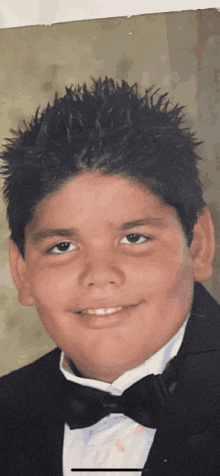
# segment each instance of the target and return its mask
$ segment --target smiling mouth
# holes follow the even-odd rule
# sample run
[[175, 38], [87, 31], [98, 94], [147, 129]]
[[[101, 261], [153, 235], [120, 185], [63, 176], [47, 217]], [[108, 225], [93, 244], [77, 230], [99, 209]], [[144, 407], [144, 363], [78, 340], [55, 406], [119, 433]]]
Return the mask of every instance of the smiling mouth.
[[93, 309], [89, 308], [82, 311], [78, 311], [77, 314], [82, 315], [90, 315], [103, 316], [113, 314], [122, 310], [124, 310], [132, 307], [136, 307], [138, 305], [130, 305], [126, 306], [121, 306], [109, 308], [103, 308]]

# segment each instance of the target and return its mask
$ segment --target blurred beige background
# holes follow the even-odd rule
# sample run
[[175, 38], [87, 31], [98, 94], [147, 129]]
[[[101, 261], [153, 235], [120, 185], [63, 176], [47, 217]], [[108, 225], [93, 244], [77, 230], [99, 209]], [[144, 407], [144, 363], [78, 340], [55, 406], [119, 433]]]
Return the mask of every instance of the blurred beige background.
[[[218, 154], [220, 143], [219, 138], [220, 120], [219, 113], [220, 91], [220, 13], [215, 9], [153, 14], [136, 16], [82, 21], [56, 24], [49, 26], [36, 26], [6, 29], [0, 30], [0, 59], [1, 65], [0, 78], [1, 96], [0, 143], [6, 137], [10, 137], [9, 128], [18, 128], [24, 118], [29, 121], [38, 106], [45, 107], [48, 101], [52, 102], [55, 90], [61, 95], [65, 94], [65, 86], [76, 85], [85, 81], [91, 84], [91, 77], [110, 76], [117, 80], [125, 79], [131, 84], [137, 82], [141, 94], [151, 83], [161, 87], [160, 93], [169, 91], [172, 102], [187, 106], [186, 111], [189, 124], [196, 133], [196, 137], [206, 142], [197, 149], [204, 161], [200, 166], [205, 198], [210, 207], [215, 225], [217, 242], [213, 276], [205, 285], [215, 298], [220, 302], [220, 242], [218, 238], [220, 210], [220, 164]], [[9, 235], [5, 214], [5, 207], [1, 198], [0, 203], [0, 237], [1, 241], [0, 256], [0, 297], [1, 301], [0, 318], [0, 375], [5, 374], [34, 360], [56, 346], [44, 330], [34, 309], [21, 306], [17, 300], [17, 293], [11, 278], [8, 261], [8, 241]]]

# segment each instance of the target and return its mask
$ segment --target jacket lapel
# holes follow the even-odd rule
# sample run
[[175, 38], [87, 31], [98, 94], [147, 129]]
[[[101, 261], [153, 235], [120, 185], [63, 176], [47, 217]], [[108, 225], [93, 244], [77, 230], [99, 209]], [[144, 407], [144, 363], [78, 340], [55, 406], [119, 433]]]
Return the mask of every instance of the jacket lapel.
[[[46, 476], [50, 474], [54, 476], [63, 476], [62, 465], [63, 444], [64, 426], [63, 398], [62, 394], [65, 380], [59, 369], [59, 364], [60, 352], [57, 348], [54, 353], [54, 358], [49, 369], [50, 375], [48, 375], [44, 387], [44, 395], [41, 395], [42, 404], [37, 406], [39, 414], [34, 416], [38, 418], [37, 427], [39, 436], [35, 435], [34, 442], [36, 446], [35, 454], [37, 455], [37, 460], [40, 465], [40, 472], [35, 475]], [[33, 434], [35, 433], [36, 425], [32, 424]], [[40, 453], [41, 458], [38, 457]]]
[[202, 285], [196, 283], [192, 310], [187, 326], [183, 342], [178, 354], [182, 360], [177, 384], [168, 402], [145, 466], [143, 475], [151, 473], [155, 476], [173, 476], [173, 474], [186, 475], [212, 476], [219, 475], [220, 457], [220, 426], [216, 422], [220, 421], [220, 315], [219, 306], [214, 299], [210, 296]]
[[[1, 419], [2, 428], [1, 441], [1, 456], [0, 473], [8, 476], [14, 474], [17, 476], [62, 476], [62, 454], [63, 444], [64, 422], [61, 397], [63, 380], [59, 370], [59, 361], [60, 351], [57, 349], [45, 357], [16, 373], [13, 382], [17, 379], [15, 387], [17, 391], [11, 389], [10, 405]], [[19, 376], [22, 371], [22, 378]], [[9, 435], [10, 440], [6, 437]], [[8, 386], [6, 388], [8, 392]]]
[[49, 476], [47, 475], [59, 476], [63, 476], [62, 467], [62, 455], [63, 433], [63, 422], [60, 423], [52, 421], [48, 418], [45, 420], [41, 419], [37, 421], [31, 420], [27, 425], [23, 425], [22, 432], [19, 440], [14, 449], [12, 459], [10, 463], [10, 475], [15, 474], [18, 476]]

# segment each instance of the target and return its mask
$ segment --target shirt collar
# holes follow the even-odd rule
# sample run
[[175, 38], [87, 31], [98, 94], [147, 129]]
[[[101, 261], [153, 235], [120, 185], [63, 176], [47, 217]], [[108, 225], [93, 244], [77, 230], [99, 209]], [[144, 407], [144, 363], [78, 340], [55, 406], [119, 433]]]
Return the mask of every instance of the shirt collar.
[[113, 383], [109, 383], [91, 379], [79, 377], [75, 375], [70, 367], [68, 356], [67, 358], [62, 350], [61, 354], [59, 368], [67, 380], [75, 382], [82, 385], [89, 386], [103, 390], [115, 395], [121, 395], [123, 391], [142, 378], [153, 373], [154, 374], [158, 374], [162, 373], [166, 365], [172, 358], [176, 356], [182, 343], [186, 327], [190, 314], [189, 312], [183, 324], [174, 336], [158, 351], [143, 363], [132, 369], [127, 371], [117, 378]]

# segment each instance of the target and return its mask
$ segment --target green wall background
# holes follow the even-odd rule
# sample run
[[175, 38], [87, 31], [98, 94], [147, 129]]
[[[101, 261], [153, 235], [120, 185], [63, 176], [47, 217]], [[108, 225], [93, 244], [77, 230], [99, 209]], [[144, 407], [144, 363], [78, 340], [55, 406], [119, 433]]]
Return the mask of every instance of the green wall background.
[[[205, 160], [200, 164], [201, 176], [204, 185], [205, 199], [211, 210], [216, 230], [217, 241], [213, 275], [211, 279], [204, 284], [216, 299], [220, 302], [220, 241], [219, 237], [220, 195], [220, 164], [218, 154], [220, 147], [220, 117], [219, 113], [220, 91], [220, 13], [215, 9], [178, 12], [92, 20], [57, 24], [6, 29], [0, 30], [0, 86], [1, 94], [0, 141], [10, 136], [9, 129], [19, 127], [24, 119], [28, 122], [38, 106], [45, 107], [48, 101], [52, 101], [56, 90], [62, 96], [65, 92], [65, 86], [76, 85], [85, 81], [91, 84], [91, 77], [110, 76], [117, 80], [125, 79], [131, 84], [137, 82], [141, 94], [151, 84], [162, 87], [160, 93], [169, 91], [172, 102], [187, 106], [187, 116], [189, 124], [196, 133], [197, 138], [206, 142], [196, 150]], [[10, 274], [8, 258], [8, 243], [9, 233], [5, 216], [5, 207], [1, 198], [0, 201], [0, 326], [0, 376], [35, 360], [56, 346], [45, 332], [34, 309], [21, 306], [17, 300], [17, 293]]]

